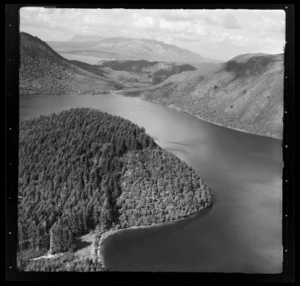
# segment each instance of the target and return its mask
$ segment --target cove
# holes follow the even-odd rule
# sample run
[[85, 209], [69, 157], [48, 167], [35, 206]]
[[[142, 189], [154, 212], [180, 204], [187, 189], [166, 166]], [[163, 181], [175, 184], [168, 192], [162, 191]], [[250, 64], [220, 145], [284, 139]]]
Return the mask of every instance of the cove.
[[35, 96], [20, 98], [20, 120], [78, 107], [89, 107], [123, 117], [145, 128], [146, 132], [163, 148], [173, 153], [194, 168], [212, 190], [216, 199], [213, 207], [205, 216], [195, 217], [182, 222], [148, 229], [138, 229], [117, 233], [105, 241], [104, 254], [105, 263], [111, 270], [132, 271], [172, 271], [217, 272], [270, 273], [280, 273], [282, 269], [282, 206], [282, 157], [281, 140], [253, 135], [218, 126], [201, 120], [191, 115], [167, 108], [163, 106], [134, 98], [113, 94], [108, 95], [86, 96]]

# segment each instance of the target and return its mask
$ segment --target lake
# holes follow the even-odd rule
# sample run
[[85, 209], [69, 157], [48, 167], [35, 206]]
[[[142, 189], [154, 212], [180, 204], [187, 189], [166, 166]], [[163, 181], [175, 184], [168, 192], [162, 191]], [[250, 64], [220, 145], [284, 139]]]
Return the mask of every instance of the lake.
[[282, 269], [282, 260], [283, 254], [282, 237], [282, 159], [281, 140], [247, 134], [202, 121], [188, 114], [135, 98], [113, 95], [81, 96], [64, 96], [26, 97], [20, 99], [20, 120], [78, 107], [89, 107], [123, 117], [145, 128], [146, 132], [163, 148], [173, 153], [195, 169], [211, 189], [216, 198], [215, 204], [207, 214], [192, 218], [173, 224], [148, 229], [130, 230], [112, 236], [105, 242], [104, 253], [105, 264], [112, 270], [139, 271], [233, 272], [254, 273], [280, 273]]
[[68, 60], [74, 60], [83, 62], [89, 64], [93, 65], [97, 63], [101, 60], [104, 60], [101, 58], [91, 56], [83, 55], [78, 54], [80, 55], [69, 53], [63, 52], [59, 52], [59, 54], [63, 57]]

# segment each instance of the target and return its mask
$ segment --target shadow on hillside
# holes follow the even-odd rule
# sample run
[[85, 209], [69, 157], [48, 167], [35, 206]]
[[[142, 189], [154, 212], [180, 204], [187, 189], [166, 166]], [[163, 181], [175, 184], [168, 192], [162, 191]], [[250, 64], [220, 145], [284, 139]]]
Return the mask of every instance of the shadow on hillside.
[[87, 247], [91, 245], [92, 243], [92, 241], [88, 242], [89, 241], [84, 241], [80, 239], [79, 238], [76, 242], [75, 251], [77, 251]]

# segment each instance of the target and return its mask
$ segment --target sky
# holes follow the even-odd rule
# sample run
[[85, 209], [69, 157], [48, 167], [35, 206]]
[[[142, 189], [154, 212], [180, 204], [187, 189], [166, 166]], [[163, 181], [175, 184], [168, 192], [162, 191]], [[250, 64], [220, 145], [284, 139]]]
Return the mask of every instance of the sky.
[[145, 38], [157, 40], [196, 52], [203, 57], [226, 61], [238, 55], [248, 53], [265, 53], [274, 54], [283, 53], [285, 41], [285, 10], [231, 10], [227, 9], [207, 10], [196, 9], [192, 10], [176, 9], [159, 10], [133, 9], [65, 9], [34, 7], [25, 7], [20, 10], [20, 30], [36, 36], [45, 41], [66, 41], [77, 35], [94, 35], [106, 37], [118, 37]]

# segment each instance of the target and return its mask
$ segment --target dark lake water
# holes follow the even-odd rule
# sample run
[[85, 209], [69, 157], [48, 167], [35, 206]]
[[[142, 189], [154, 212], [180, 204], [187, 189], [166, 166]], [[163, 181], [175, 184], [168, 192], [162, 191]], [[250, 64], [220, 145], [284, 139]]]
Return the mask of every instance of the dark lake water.
[[105, 244], [104, 255], [105, 263], [113, 270], [162, 271], [225, 272], [264, 273], [278, 273], [282, 271], [282, 182], [282, 158], [281, 141], [269, 138], [247, 134], [218, 126], [202, 121], [190, 115], [148, 102], [118, 95], [101, 95], [97, 96], [63, 96], [29, 97], [20, 99], [20, 120], [61, 111], [74, 107], [90, 107], [126, 118], [145, 128], [147, 133], [153, 137], [160, 146], [176, 155], [194, 168], [212, 190], [216, 197], [216, 201], [213, 207], [206, 215], [189, 219], [173, 224], [148, 229], [128, 230], [110, 237]]

